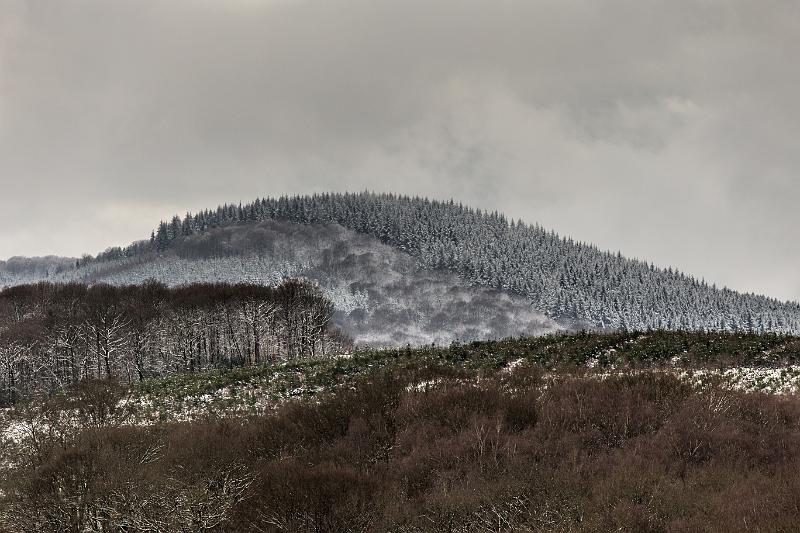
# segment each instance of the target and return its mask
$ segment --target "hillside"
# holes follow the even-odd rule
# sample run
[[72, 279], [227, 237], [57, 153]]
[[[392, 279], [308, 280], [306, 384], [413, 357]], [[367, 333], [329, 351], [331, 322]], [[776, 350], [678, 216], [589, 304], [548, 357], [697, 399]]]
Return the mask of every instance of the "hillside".
[[561, 330], [561, 326], [534, 309], [526, 298], [509, 292], [469, 284], [453, 273], [421, 266], [414, 258], [371, 237], [345, 229], [337, 224], [308, 225], [268, 220], [264, 222], [214, 228], [181, 239], [159, 253], [145, 252], [131, 257], [92, 262], [45, 276], [26, 272], [6, 284], [13, 285], [18, 280], [32, 280], [105, 282], [118, 285], [138, 284], [150, 279], [174, 286], [198, 282], [252, 283], [274, 285], [288, 277], [303, 277], [316, 281], [336, 307], [333, 323], [362, 344], [389, 346], [413, 345], [539, 334]]
[[78, 259], [54, 256], [45, 257], [13, 257], [4, 261], [0, 259], [0, 287], [22, 284], [71, 275], [66, 273], [74, 271]]
[[664, 269], [561, 237], [540, 227], [507, 220], [502, 214], [485, 212], [449, 202], [440, 202], [400, 196], [359, 193], [261, 199], [243, 206], [225, 206], [161, 224], [150, 241], [150, 247], [160, 251], [186, 236], [218, 226], [247, 223], [254, 220], [275, 219], [307, 224], [335, 222], [349, 229], [372, 236], [415, 257], [421, 266], [453, 271], [468, 283], [509, 291], [526, 297], [535, 308], [556, 319], [585, 321], [597, 327], [616, 329], [647, 329], [800, 332], [800, 304], [722, 289], [669, 268]]
[[[55, 276], [124, 282], [152, 277], [170, 283], [207, 279], [253, 280], [271, 283], [286, 273], [307, 275], [319, 281], [341, 311], [337, 320], [359, 340], [381, 344], [439, 342], [551, 331], [559, 326], [630, 330], [653, 329], [800, 333], [800, 304], [720, 288], [669, 268], [665, 269], [562, 237], [542, 228], [453, 203], [398, 196], [361, 193], [259, 199], [247, 205], [228, 205], [161, 223], [149, 241], [142, 241], [125, 248], [112, 248], [93, 259], [81, 260], [81, 267]], [[464, 319], [464, 309], [482, 315]], [[311, 231], [302, 231], [294, 225], [305, 225]]]
[[[127, 385], [86, 381], [58, 394], [0, 413], [0, 531], [401, 531], [405, 532], [578, 531], [793, 531], [799, 499], [796, 471], [800, 466], [800, 406], [794, 393], [800, 373], [800, 338], [784, 336], [659, 332], [560, 335], [434, 348], [360, 351], [349, 357], [309, 359], [282, 364], [182, 374]], [[757, 382], [731, 377], [733, 369], [773, 378]]]
[[376, 372], [408, 372], [418, 382], [413, 386], [434, 386], [444, 377], [471, 376], [476, 379], [483, 373], [513, 373], [515, 368], [534, 367], [554, 379], [601, 379], [642, 374], [670, 375], [693, 387], [719, 386], [729, 390], [791, 396], [800, 393], [800, 338], [774, 335], [701, 333], [655, 331], [651, 332], [554, 334], [537, 337], [474, 342], [443, 347], [389, 349], [364, 349], [342, 356], [292, 361], [280, 364], [177, 374], [132, 385], [128, 416], [140, 423], [195, 420], [210, 417], [236, 417], [262, 414], [287, 401], [352, 387]]

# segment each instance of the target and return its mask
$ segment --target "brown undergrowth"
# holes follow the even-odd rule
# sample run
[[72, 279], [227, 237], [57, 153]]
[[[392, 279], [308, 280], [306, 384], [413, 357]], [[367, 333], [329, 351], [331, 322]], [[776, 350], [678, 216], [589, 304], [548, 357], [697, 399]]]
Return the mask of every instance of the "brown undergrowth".
[[[709, 388], [697, 390], [669, 374], [647, 373], [603, 379], [545, 379], [541, 368], [522, 364], [511, 372], [481, 372], [467, 378], [383, 370], [364, 378], [352, 388], [287, 403], [269, 416], [141, 427], [97, 422], [115, 418], [88, 409], [86, 422], [57, 432], [53, 426], [20, 449], [13, 471], [2, 480], [0, 531], [399, 531], [795, 531], [800, 510], [800, 404], [795, 398]], [[113, 406], [107, 384], [80, 389], [80, 402]]]

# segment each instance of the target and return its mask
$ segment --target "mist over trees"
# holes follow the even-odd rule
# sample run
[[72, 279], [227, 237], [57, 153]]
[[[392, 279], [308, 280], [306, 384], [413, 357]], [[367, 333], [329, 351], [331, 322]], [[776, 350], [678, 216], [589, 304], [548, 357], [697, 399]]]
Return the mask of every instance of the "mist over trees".
[[318, 287], [304, 280], [286, 280], [276, 287], [256, 285], [194, 284], [171, 289], [154, 282], [131, 286], [38, 283], [7, 288], [0, 293], [0, 405], [11, 404], [34, 393], [62, 390], [69, 384], [84, 379], [118, 379], [132, 381], [171, 373], [192, 372], [210, 368], [252, 365], [341, 352], [349, 347], [349, 340], [330, 326], [334, 305], [323, 296]]

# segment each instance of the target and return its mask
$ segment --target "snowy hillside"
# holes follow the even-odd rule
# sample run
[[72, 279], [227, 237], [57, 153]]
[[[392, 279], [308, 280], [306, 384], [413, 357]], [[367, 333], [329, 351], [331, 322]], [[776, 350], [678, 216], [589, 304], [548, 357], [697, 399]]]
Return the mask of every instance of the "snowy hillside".
[[[450, 270], [468, 283], [499, 289], [524, 296], [538, 309], [555, 319], [584, 321], [599, 328], [638, 330], [649, 329], [781, 332], [800, 333], [800, 304], [720, 288], [670, 268], [664, 269], [559, 236], [538, 226], [507, 220], [502, 214], [485, 212], [453, 203], [383, 194], [359, 193], [259, 199], [248, 205], [229, 205], [162, 223], [149, 242], [149, 249], [165, 250], [180, 242], [185, 236], [204, 232], [211, 228], [271, 219], [310, 224], [337, 223], [349, 229], [372, 236], [414, 257], [423, 267]], [[136, 255], [138, 247], [114, 251], [122, 255]]]
[[[721, 288], [672, 269], [664, 269], [559, 236], [536, 225], [507, 220], [502, 214], [484, 212], [453, 203], [390, 195], [359, 193], [259, 199], [247, 205], [227, 205], [161, 223], [150, 239], [80, 260], [80, 268], [49, 272], [49, 280], [70, 279], [105, 280], [117, 283], [135, 282], [151, 277], [173, 284], [194, 281], [228, 280], [273, 283], [282, 276], [306, 275], [320, 283], [340, 307], [339, 320], [365, 341], [399, 343], [491, 337], [551, 330], [555, 322], [580, 327], [629, 330], [647, 329], [800, 333], [800, 304]], [[0, 270], [0, 284], [14, 284], [41, 274], [19, 273], [4, 276]]]
[[44, 279], [48, 279], [52, 277], [58, 277], [65, 272], [71, 272], [74, 268], [78, 259], [53, 256], [31, 258], [23, 257], [14, 257], [4, 261], [0, 261], [0, 287], [38, 281]]
[[[188, 237], [160, 254], [153, 253], [89, 264], [50, 275], [48, 281], [78, 280], [116, 284], [135, 284], [154, 279], [172, 286], [195, 282], [244, 282], [275, 285], [285, 277], [305, 277], [316, 281], [336, 306], [335, 323], [360, 343], [376, 345], [415, 345], [525, 335], [535, 335], [561, 330], [560, 326], [532, 308], [527, 298], [480, 286], [471, 286], [453, 273], [424, 268], [412, 257], [380, 242], [374, 238], [347, 230], [338, 225], [305, 225], [273, 221], [215, 229]], [[20, 280], [29, 282], [34, 276], [26, 273]], [[5, 284], [18, 284], [9, 278]]]

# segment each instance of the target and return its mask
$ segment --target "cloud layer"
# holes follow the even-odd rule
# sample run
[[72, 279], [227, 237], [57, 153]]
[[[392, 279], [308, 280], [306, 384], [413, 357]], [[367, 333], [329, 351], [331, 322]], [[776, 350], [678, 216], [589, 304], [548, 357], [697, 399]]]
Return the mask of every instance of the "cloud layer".
[[291, 1], [33, 2], [8, 0], [0, 10], [0, 256], [92, 252], [144, 236], [157, 220], [171, 214], [259, 196], [331, 190], [389, 190], [456, 200], [504, 212], [625, 254], [676, 267], [738, 289], [800, 300], [798, 229], [800, 225], [800, 105], [796, 97], [800, 73], [793, 65], [800, 49], [800, 4], [795, 2], [602, 0], [595, 2], [476, 0], [383, 2], [372, 0]]

